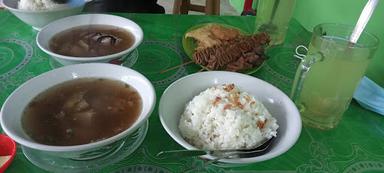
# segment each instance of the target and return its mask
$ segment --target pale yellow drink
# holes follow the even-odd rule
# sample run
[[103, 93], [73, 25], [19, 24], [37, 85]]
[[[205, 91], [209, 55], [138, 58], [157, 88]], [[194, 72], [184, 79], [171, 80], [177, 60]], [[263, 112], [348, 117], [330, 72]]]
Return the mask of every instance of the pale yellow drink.
[[[341, 119], [343, 114], [348, 107], [354, 92], [360, 80], [364, 75], [371, 58], [376, 47], [374, 49], [367, 47], [364, 43], [352, 44], [347, 41], [345, 37], [321, 35], [324, 34], [332, 34], [331, 30], [327, 33], [325, 28], [319, 35], [314, 35], [309, 46], [309, 50], [305, 59], [301, 66], [309, 67], [308, 71], [303, 73], [303, 68], [299, 68], [296, 75], [294, 88], [296, 91], [294, 99], [300, 111], [303, 123], [315, 127], [322, 129], [329, 129], [335, 127]], [[297, 84], [301, 79], [301, 83]]]

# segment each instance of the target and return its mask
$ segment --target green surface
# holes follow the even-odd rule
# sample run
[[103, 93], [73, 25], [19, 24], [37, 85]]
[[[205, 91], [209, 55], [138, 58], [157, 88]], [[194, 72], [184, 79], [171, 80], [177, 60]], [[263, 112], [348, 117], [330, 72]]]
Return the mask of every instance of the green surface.
[[[171, 139], [161, 126], [156, 105], [155, 109], [149, 120], [149, 129], [143, 143], [132, 155], [117, 163], [106, 167], [100, 170], [93, 170], [89, 172], [182, 172], [189, 169], [195, 169], [194, 172], [329, 172], [384, 172], [384, 120], [382, 116], [366, 110], [362, 108], [353, 101], [338, 127], [329, 131], [322, 131], [304, 127], [298, 141], [289, 151], [278, 157], [270, 160], [245, 166], [225, 168], [213, 166], [204, 167], [204, 162], [197, 158], [181, 158], [164, 160], [154, 157], [160, 150], [182, 149], [179, 145]], [[157, 105], [163, 91], [170, 83], [183, 76], [199, 71], [199, 66], [190, 64], [164, 73], [159, 72], [189, 60], [182, 47], [181, 40], [183, 33], [189, 28], [195, 25], [208, 22], [215, 22], [224, 23], [238, 27], [245, 31], [253, 32], [255, 17], [192, 16], [129, 14], [119, 14], [136, 22], [144, 29], [144, 41], [134, 53], [136, 57], [125, 64], [142, 73], [151, 80], [155, 87], [158, 100]], [[48, 55], [39, 50], [35, 42], [36, 32], [8, 12], [1, 10], [0, 15], [0, 53], [0, 101], [1, 105], [12, 91], [30, 78], [52, 69], [52, 63]], [[300, 44], [307, 44], [311, 34], [302, 27], [297, 21], [293, 20], [290, 24], [285, 44], [270, 48], [267, 53], [269, 58], [266, 64], [253, 75], [275, 85], [286, 93], [289, 93], [296, 68], [299, 61], [293, 57], [295, 47]], [[5, 173], [35, 173], [44, 171], [30, 163], [23, 155], [22, 150], [18, 148], [16, 159]]]

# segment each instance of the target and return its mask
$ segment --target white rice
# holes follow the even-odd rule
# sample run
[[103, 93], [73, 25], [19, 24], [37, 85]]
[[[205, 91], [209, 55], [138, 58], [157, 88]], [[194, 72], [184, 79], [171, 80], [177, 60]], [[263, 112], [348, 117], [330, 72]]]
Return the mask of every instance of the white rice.
[[186, 106], [186, 108], [179, 121], [179, 129], [184, 139], [197, 148], [210, 149], [248, 149], [258, 145], [265, 140], [277, 135], [278, 126], [276, 120], [268, 111], [262, 103], [245, 92], [241, 92], [234, 84], [227, 84], [225, 85], [220, 85], [209, 88], [193, 98]]
[[67, 7], [67, 5], [65, 4], [60, 4], [56, 3], [51, 0], [20, 0], [18, 4], [18, 8], [21, 9], [26, 10], [37, 11], [41, 10], [54, 9]]

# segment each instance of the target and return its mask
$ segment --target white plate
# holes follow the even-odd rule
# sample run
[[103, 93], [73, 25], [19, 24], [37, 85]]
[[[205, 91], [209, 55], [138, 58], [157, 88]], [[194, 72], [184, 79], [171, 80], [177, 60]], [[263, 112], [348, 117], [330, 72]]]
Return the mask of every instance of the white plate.
[[19, 0], [0, 0], [0, 5], [1, 5], [12, 13], [22, 21], [29, 25], [30, 25], [35, 29], [39, 31], [43, 27], [49, 23], [58, 19], [65, 17], [74, 15], [79, 14], [81, 13], [85, 4], [87, 0], [70, 0], [67, 7], [62, 8], [50, 9], [33, 11], [29, 10], [18, 9], [18, 6]]

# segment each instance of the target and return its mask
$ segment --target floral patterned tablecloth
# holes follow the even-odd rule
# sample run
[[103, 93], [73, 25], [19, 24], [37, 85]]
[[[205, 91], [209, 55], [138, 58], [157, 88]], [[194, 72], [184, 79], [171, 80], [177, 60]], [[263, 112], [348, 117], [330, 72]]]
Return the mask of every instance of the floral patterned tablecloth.
[[[298, 141], [289, 151], [278, 157], [267, 161], [242, 166], [216, 165], [204, 165], [205, 162], [197, 157], [170, 159], [160, 159], [155, 156], [161, 150], [182, 149], [179, 145], [168, 135], [162, 127], [158, 116], [157, 105], [149, 120], [149, 127], [143, 127], [141, 142], [137, 142], [137, 149], [128, 156], [101, 168], [86, 170], [81, 170], [87, 172], [135, 172], [148, 173], [191, 172], [280, 172], [344, 172], [348, 173], [363, 172], [384, 172], [384, 118], [361, 107], [353, 100], [338, 128], [327, 131], [322, 131], [303, 126], [301, 135]], [[174, 81], [186, 75], [200, 71], [199, 66], [192, 64], [186, 65], [163, 73], [159, 72], [189, 61], [181, 45], [181, 38], [187, 29], [201, 23], [212, 22], [224, 23], [238, 27], [247, 32], [253, 32], [255, 17], [247, 16], [211, 16], [189, 15], [119, 14], [118, 15], [128, 18], [138, 23], [144, 29], [144, 41], [130, 56], [123, 65], [136, 70], [148, 77], [155, 87], [158, 100], [166, 87]], [[2, 105], [11, 92], [28, 79], [55, 68], [57, 64], [38, 48], [35, 42], [37, 32], [7, 11], [0, 10], [0, 105]], [[301, 44], [306, 45], [310, 39], [311, 33], [305, 30], [294, 18], [290, 24], [285, 44], [268, 49], [268, 62], [259, 70], [252, 75], [276, 86], [288, 94], [291, 88], [293, 77], [299, 60], [293, 57], [296, 46]], [[32, 164], [25, 156], [19, 145], [16, 157], [11, 166], [7, 169], [6, 173], [33, 173], [46, 171]], [[70, 168], [64, 172], [74, 172]]]

